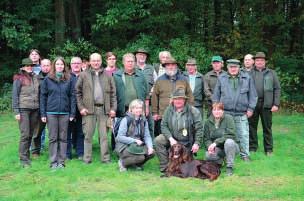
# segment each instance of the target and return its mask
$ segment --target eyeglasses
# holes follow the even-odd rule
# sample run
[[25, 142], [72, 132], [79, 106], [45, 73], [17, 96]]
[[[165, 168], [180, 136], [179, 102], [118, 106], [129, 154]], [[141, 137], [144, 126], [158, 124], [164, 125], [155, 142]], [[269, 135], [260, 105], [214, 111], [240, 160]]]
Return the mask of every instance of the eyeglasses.
[[77, 64], [83, 64], [79, 62], [77, 63], [70, 63], [74, 65]]

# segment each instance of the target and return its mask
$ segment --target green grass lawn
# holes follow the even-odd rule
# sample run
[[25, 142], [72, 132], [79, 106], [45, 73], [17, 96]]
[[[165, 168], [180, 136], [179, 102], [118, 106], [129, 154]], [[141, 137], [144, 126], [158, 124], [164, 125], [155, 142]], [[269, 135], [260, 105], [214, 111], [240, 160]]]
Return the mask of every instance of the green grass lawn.
[[[20, 167], [18, 155], [19, 132], [17, 124], [14, 120], [12, 114], [0, 114], [0, 200], [7, 201], [14, 200], [18, 201], [63, 200], [69, 201], [86, 200], [205, 200], [304, 200], [304, 114], [281, 114], [275, 115], [273, 120], [274, 146], [274, 155], [270, 157], [265, 157], [261, 146], [257, 152], [251, 155], [252, 162], [246, 163], [237, 158], [234, 175], [230, 177], [225, 176], [225, 168], [219, 178], [213, 182], [206, 180], [173, 178], [161, 178], [158, 169], [158, 159], [155, 158], [144, 165], [145, 170], [141, 172], [133, 171], [122, 173], [118, 172], [117, 157], [113, 155], [111, 164], [100, 164], [97, 139], [95, 134], [94, 155], [93, 164], [87, 165], [76, 159], [67, 162], [64, 170], [51, 171], [49, 167], [48, 155], [45, 151], [39, 159], [33, 160], [31, 168], [25, 169]], [[197, 158], [202, 159], [202, 150]], [[262, 139], [261, 132], [259, 132], [260, 144]]]

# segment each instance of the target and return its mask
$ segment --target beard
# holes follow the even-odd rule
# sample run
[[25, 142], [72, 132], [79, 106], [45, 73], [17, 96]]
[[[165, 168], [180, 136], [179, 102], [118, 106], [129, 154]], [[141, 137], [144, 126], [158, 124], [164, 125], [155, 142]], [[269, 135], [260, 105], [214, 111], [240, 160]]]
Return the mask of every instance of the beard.
[[171, 70], [165, 69], [165, 73], [169, 76], [171, 77], [176, 75], [177, 71], [177, 69], [173, 70]]

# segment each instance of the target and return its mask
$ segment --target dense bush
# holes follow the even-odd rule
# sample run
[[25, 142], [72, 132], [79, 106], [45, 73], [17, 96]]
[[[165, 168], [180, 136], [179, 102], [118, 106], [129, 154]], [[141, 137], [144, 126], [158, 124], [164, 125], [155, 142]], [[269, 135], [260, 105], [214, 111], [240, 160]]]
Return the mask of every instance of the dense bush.
[[7, 83], [6, 82], [0, 90], [0, 113], [8, 111], [10, 111], [12, 107], [12, 98], [11, 100], [12, 94], [12, 84]]

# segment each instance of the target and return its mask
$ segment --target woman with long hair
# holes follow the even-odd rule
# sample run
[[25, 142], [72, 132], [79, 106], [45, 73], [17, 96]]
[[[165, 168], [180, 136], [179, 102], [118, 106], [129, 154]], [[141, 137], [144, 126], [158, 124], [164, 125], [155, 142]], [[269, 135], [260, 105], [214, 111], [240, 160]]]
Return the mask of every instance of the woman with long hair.
[[48, 123], [47, 124], [49, 132], [49, 149], [50, 167], [53, 169], [60, 168], [64, 168], [65, 164], [67, 144], [67, 132], [69, 121], [72, 121], [74, 119], [76, 110], [76, 100], [75, 96], [74, 89], [66, 63], [62, 57], [57, 57], [54, 61], [52, 65], [51, 69], [48, 75], [44, 80], [41, 87], [40, 102], [41, 121]]

